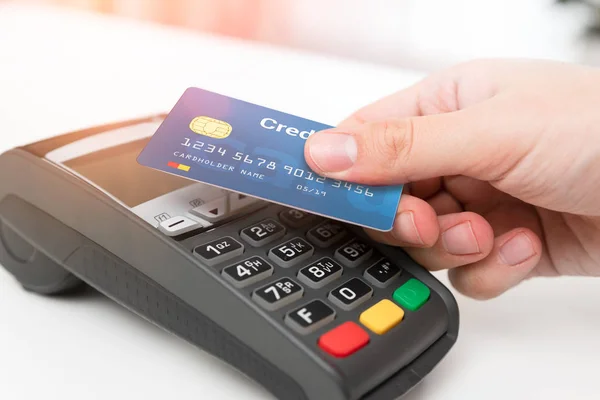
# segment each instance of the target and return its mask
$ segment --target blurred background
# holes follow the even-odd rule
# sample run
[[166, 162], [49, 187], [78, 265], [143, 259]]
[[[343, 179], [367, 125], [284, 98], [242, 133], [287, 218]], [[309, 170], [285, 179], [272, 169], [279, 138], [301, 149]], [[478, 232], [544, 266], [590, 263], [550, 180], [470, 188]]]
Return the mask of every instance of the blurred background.
[[600, 0], [309, 0], [0, 0], [4, 2], [37, 4], [76, 9], [175, 26], [186, 29], [262, 42], [278, 46], [287, 46], [336, 56], [423, 70], [432, 70], [474, 57], [503, 56], [546, 58], [600, 65], [600, 52], [595, 27], [600, 18], [596, 6], [600, 6]]

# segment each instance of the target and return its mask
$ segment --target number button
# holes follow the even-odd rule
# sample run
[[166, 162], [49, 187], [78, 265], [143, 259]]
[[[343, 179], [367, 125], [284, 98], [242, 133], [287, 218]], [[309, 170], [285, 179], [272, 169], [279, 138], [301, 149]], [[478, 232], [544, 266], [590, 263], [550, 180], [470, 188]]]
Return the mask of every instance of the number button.
[[213, 266], [217, 264], [233, 258], [244, 253], [244, 248], [242, 244], [230, 237], [224, 237], [198, 246], [193, 249], [193, 253], [201, 259], [205, 263], [210, 266]]
[[273, 267], [260, 257], [255, 256], [223, 269], [222, 274], [223, 277], [235, 286], [239, 288], [245, 287], [268, 277], [272, 275], [273, 271]]
[[304, 260], [312, 256], [314, 249], [311, 245], [301, 238], [294, 238], [275, 247], [270, 250], [268, 256], [278, 265], [284, 268], [287, 268]]
[[388, 286], [391, 282], [401, 274], [400, 268], [392, 264], [388, 259], [383, 258], [371, 266], [366, 270], [364, 275], [367, 280], [373, 284], [380, 287], [384, 287]]
[[314, 215], [295, 209], [288, 209], [280, 213], [280, 217], [283, 222], [287, 225], [293, 228], [299, 228], [308, 224], [314, 221], [317, 217]]
[[334, 260], [328, 257], [325, 257], [301, 269], [298, 273], [298, 278], [299, 280], [312, 288], [317, 289], [323, 287], [341, 276], [343, 272], [343, 268]]
[[354, 239], [352, 240], [336, 250], [334, 257], [343, 264], [348, 267], [352, 268], [357, 266], [369, 258], [370, 258], [373, 252], [373, 248], [368, 244], [358, 239]]
[[278, 280], [270, 284], [255, 290], [252, 295], [253, 300], [255, 301], [264, 308], [270, 311], [273, 311], [293, 302], [301, 298], [303, 294], [304, 290], [301, 286], [289, 278], [285, 277]]
[[290, 312], [285, 317], [285, 323], [301, 334], [308, 334], [326, 325], [335, 319], [335, 311], [320, 300], [314, 300], [309, 303]]
[[285, 235], [285, 227], [272, 219], [267, 219], [242, 230], [241, 235], [242, 239], [244, 240], [254, 247], [259, 247], [278, 239]]
[[352, 309], [371, 298], [374, 290], [359, 278], [353, 278], [337, 288], [330, 292], [328, 297], [331, 302], [342, 309], [347, 311]]
[[338, 222], [332, 221], [325, 221], [325, 222], [314, 228], [308, 231], [307, 236], [309, 240], [314, 244], [322, 248], [326, 248], [334, 244], [343, 238], [347, 233], [342, 224]]

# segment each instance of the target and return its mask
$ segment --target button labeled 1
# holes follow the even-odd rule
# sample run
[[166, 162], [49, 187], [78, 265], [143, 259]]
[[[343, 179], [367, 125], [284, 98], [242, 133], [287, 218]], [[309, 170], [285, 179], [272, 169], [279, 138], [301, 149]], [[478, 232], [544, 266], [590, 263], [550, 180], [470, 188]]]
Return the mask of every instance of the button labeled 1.
[[295, 330], [302, 334], [307, 334], [316, 330], [334, 320], [335, 316], [335, 311], [320, 300], [313, 300], [313, 301], [288, 313], [285, 318], [285, 322]]
[[303, 296], [304, 289], [290, 278], [284, 277], [272, 283], [255, 290], [252, 295], [253, 300], [266, 309], [272, 311], [278, 309], [299, 299]]
[[198, 257], [205, 263], [210, 266], [213, 266], [217, 264], [243, 254], [244, 249], [243, 245], [232, 238], [227, 236], [195, 247], [193, 250], [194, 254]]

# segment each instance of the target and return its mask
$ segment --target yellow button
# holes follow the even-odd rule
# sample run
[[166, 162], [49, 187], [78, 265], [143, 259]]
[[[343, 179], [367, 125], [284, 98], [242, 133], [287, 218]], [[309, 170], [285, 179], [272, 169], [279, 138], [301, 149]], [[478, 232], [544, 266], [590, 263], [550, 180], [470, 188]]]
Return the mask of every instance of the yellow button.
[[360, 322], [365, 326], [376, 334], [383, 335], [400, 322], [404, 316], [404, 311], [389, 300], [383, 300], [363, 312], [360, 317]]

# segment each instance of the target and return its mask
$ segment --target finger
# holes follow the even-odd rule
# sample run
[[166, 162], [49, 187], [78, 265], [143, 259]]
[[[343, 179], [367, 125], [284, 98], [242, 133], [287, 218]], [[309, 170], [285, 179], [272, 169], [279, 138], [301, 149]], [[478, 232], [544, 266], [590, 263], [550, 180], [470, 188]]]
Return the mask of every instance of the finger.
[[[318, 132], [310, 136], [305, 145], [305, 158], [310, 167], [319, 174], [336, 179], [376, 185], [399, 184], [448, 175], [464, 175], [483, 180], [494, 180], [503, 176], [526, 155], [533, 146], [535, 138], [531, 135], [517, 136], [516, 121], [502, 117], [509, 111], [504, 103], [495, 98], [470, 108], [452, 113], [400, 119], [391, 119]], [[525, 121], [520, 127], [527, 126]]]
[[[550, 212], [541, 210], [531, 205], [521, 201], [517, 201], [513, 198], [508, 199], [500, 202], [493, 208], [482, 214], [492, 227], [497, 237], [503, 235], [518, 228], [524, 228], [534, 233], [538, 238], [542, 239], [542, 244], [544, 247], [544, 229], [540, 212], [545, 214], [543, 219], [547, 224], [546, 228], [550, 226], [554, 226], [561, 221], [565, 223], [559, 215], [555, 221], [549, 222]], [[530, 276], [538, 275], [547, 276], [556, 276], [558, 272], [548, 251], [543, 251], [536, 268]], [[559, 240], [565, 241], [565, 237]]]
[[420, 181], [410, 183], [411, 194], [415, 196], [423, 199], [427, 199], [432, 196], [436, 194], [442, 187], [442, 182], [441, 178], [433, 178]]
[[441, 233], [437, 242], [430, 248], [406, 248], [407, 252], [418, 262], [430, 270], [437, 270], [454, 268], [475, 262], [485, 258], [493, 248], [494, 238], [493, 230], [484, 218], [477, 214], [468, 212], [438, 216], [438, 221]]
[[372, 230], [367, 230], [367, 233], [374, 239], [383, 243], [400, 246], [423, 247], [429, 247], [433, 245], [437, 242], [439, 235], [439, 229], [438, 220], [435, 212], [429, 204], [423, 200], [410, 195], [403, 195], [400, 202], [392, 230], [389, 232], [384, 232]]
[[425, 92], [425, 88], [431, 80], [431, 77], [405, 89], [384, 97], [358, 110], [337, 125], [342, 127], [365, 123], [369, 121], [378, 120], [394, 117], [405, 117], [422, 115], [418, 100], [421, 92]]
[[500, 191], [494, 187], [488, 182], [483, 181], [464, 176], [448, 176], [443, 178], [443, 185], [445, 190], [458, 202], [462, 205], [464, 209], [475, 212], [479, 214], [484, 215], [502, 203], [521, 203], [517, 199], [505, 193]]
[[440, 191], [435, 195], [427, 200], [427, 201], [437, 214], [438, 215], [443, 215], [463, 212], [464, 210], [462, 206], [452, 195], [445, 191]]
[[529, 275], [539, 262], [542, 252], [542, 244], [540, 238], [531, 230], [524, 228], [516, 228], [496, 238], [491, 252], [486, 258], [466, 266], [449, 271], [449, 279], [458, 291], [470, 297], [483, 300], [498, 296], [519, 283]]

